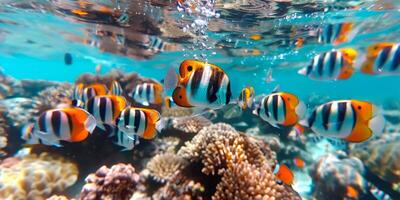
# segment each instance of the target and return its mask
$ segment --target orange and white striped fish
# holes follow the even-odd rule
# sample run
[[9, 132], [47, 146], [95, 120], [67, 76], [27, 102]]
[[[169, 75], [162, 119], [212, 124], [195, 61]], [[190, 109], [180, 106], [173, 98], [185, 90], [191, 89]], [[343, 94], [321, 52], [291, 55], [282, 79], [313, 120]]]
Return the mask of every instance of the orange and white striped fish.
[[103, 124], [114, 126], [115, 126], [115, 122], [116, 120], [119, 116], [122, 111], [123, 110], [128, 106], [125, 98], [121, 96], [109, 95], [103, 95], [99, 96], [96, 96], [90, 99], [87, 103], [85, 108], [88, 112], [94, 116], [97, 122], [97, 126], [105, 131], [106, 129]]
[[119, 82], [114, 80], [111, 84], [110, 89], [110, 95], [122, 96], [124, 92], [122, 88], [122, 87]]
[[247, 87], [245, 87], [241, 92], [238, 99], [238, 105], [243, 109], [241, 110], [246, 110], [248, 108], [252, 108], [254, 100], [255, 95], [254, 88], [249, 86]]
[[196, 107], [219, 108], [230, 103], [232, 94], [231, 92], [230, 81], [228, 76], [222, 69], [215, 65], [195, 60], [186, 60], [181, 63], [179, 70], [179, 77], [173, 75], [164, 79], [166, 83], [173, 82], [169, 80], [177, 78], [176, 83], [177, 83], [172, 96], [174, 101], [178, 106], [185, 107]]
[[276, 164], [275, 168], [274, 169], [273, 174], [279, 179], [278, 183], [281, 184], [282, 182], [288, 185], [292, 185], [294, 180], [294, 175], [292, 171], [284, 164]]
[[274, 91], [273, 93], [262, 97], [261, 101], [256, 105], [254, 111], [253, 109], [253, 114], [257, 115], [262, 119], [270, 124], [275, 127], [278, 127], [278, 125], [287, 126], [292, 126], [297, 124], [301, 119], [305, 113], [306, 107], [304, 103], [298, 99], [298, 97], [290, 93], [284, 92], [280, 92]]
[[56, 109], [47, 111], [41, 114], [38, 119], [33, 130], [34, 136], [40, 138], [44, 144], [51, 144], [56, 146], [60, 146], [58, 141], [62, 140], [72, 142], [79, 142], [85, 140], [88, 136], [93, 131], [96, 126], [96, 121], [94, 117], [86, 111], [82, 109], [78, 108], [65, 108], [63, 109]]
[[145, 106], [149, 106], [151, 104], [162, 104], [163, 102], [163, 97], [162, 99], [163, 91], [163, 87], [161, 84], [155, 83], [141, 83], [143, 84], [139, 84], [131, 91], [130, 95], [132, 99], [136, 102], [141, 104]]
[[149, 140], [154, 138], [157, 134], [157, 130], [156, 123], [160, 120], [160, 116], [159, 112], [153, 109], [139, 108], [131, 107], [127, 107], [122, 111], [120, 115], [117, 119], [116, 124], [119, 130], [126, 134], [130, 138], [134, 139], [134, 134], [141, 138]]
[[352, 38], [351, 37], [350, 32], [351, 32], [353, 28], [353, 24], [351, 23], [346, 22], [342, 23], [334, 24], [329, 24], [318, 30], [318, 41], [321, 43], [330, 44], [334, 44], [336, 45], [347, 41]]
[[318, 80], [342, 80], [350, 78], [352, 76], [354, 69], [354, 61], [357, 55], [357, 51], [350, 48], [335, 50], [331, 51], [315, 56], [312, 60], [310, 65], [306, 67], [299, 70], [298, 73], [306, 76], [311, 79]]
[[400, 43], [379, 43], [369, 47], [367, 50], [366, 61], [362, 64], [361, 71], [364, 73], [375, 75], [382, 75], [393, 74], [400, 75]]
[[382, 133], [385, 125], [385, 119], [376, 106], [369, 102], [356, 100], [341, 100], [339, 101], [334, 101], [318, 106], [307, 119], [301, 123], [309, 127], [314, 132], [323, 136], [338, 138], [351, 142], [362, 142], [369, 139], [373, 135]]

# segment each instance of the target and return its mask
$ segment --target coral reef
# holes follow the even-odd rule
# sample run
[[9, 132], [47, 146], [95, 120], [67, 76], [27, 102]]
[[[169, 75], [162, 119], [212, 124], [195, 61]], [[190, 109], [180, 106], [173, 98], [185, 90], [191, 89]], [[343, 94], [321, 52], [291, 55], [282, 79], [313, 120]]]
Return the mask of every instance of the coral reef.
[[174, 154], [170, 153], [166, 153], [164, 154], [159, 154], [152, 158], [147, 164], [147, 170], [149, 170], [150, 174], [156, 181], [160, 182], [164, 182], [170, 180], [173, 176], [187, 165], [186, 161], [182, 158]]
[[378, 139], [374, 140], [370, 140], [366, 142], [354, 145], [351, 151], [351, 155], [359, 158], [369, 170], [384, 180], [390, 183], [400, 183], [400, 149], [398, 146], [400, 138], [400, 133], [394, 134], [388, 134]]
[[176, 106], [176, 107], [169, 108], [163, 107], [162, 112], [162, 117], [185, 117], [189, 116], [193, 113], [192, 109], [188, 108], [180, 107]]
[[94, 174], [91, 174], [85, 179], [86, 183], [83, 187], [80, 195], [80, 199], [84, 200], [107, 199], [121, 199], [119, 200], [129, 199], [132, 195], [136, 187], [139, 182], [139, 175], [136, 173], [134, 168], [129, 164], [124, 164], [121, 163], [114, 165], [110, 168], [103, 166], [97, 170]]
[[320, 159], [312, 168], [310, 171], [310, 174], [313, 179], [314, 183], [314, 197], [317, 199], [333, 199], [342, 199], [346, 197], [346, 187], [351, 186], [358, 191], [359, 195], [365, 193], [365, 188], [367, 185], [367, 183], [363, 176], [364, 172], [364, 167], [361, 161], [355, 157], [340, 159], [332, 154], [328, 154]]
[[0, 106], [4, 108], [4, 116], [6, 116], [7, 120], [7, 122], [13, 125], [14, 126], [20, 126], [30, 122], [34, 121], [36, 116], [38, 116], [40, 112], [38, 109], [40, 102], [33, 100], [29, 98], [12, 98], [10, 99], [6, 99], [0, 102]]
[[78, 177], [78, 170], [75, 164], [65, 160], [63, 158], [45, 153], [39, 154], [41, 155], [30, 154], [20, 158], [8, 158], [3, 161], [0, 166], [0, 199], [44, 199], [52, 194], [65, 191], [64, 189], [74, 184]]
[[157, 152], [158, 154], [167, 153], [176, 153], [178, 145], [180, 144], [180, 139], [177, 137], [165, 136], [167, 137], [157, 137], [154, 141], [157, 147]]
[[69, 200], [66, 196], [58, 195], [54, 195], [50, 197], [45, 200]]
[[20, 96], [22, 95], [24, 91], [22, 87], [21, 81], [19, 81], [11, 77], [6, 75], [3, 70], [4, 69], [0, 69], [0, 99], [3, 99], [14, 96]]
[[188, 117], [176, 118], [172, 119], [171, 125], [170, 128], [186, 133], [192, 134], [197, 133], [203, 128], [212, 124], [210, 120], [206, 119], [205, 117], [199, 116], [194, 116], [192, 117]]
[[4, 115], [4, 111], [2, 110], [1, 109], [4, 109], [4, 107], [0, 107], [0, 152], [0, 157], [4, 156], [6, 153], [6, 152], [2, 150], [7, 146], [8, 140], [9, 128], [8, 124]]
[[69, 84], [59, 84], [61, 85], [48, 87], [40, 91], [34, 98], [39, 104], [37, 107], [37, 111], [38, 109], [40, 113], [41, 112], [51, 109], [57, 108], [61, 106], [68, 107], [70, 104], [70, 98], [72, 93], [73, 87]]

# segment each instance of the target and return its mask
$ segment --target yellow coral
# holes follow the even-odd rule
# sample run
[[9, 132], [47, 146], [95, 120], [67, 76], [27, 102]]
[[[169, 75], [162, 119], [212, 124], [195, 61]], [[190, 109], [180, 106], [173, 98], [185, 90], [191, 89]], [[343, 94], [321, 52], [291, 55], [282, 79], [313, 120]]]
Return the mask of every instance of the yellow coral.
[[43, 153], [38, 156], [33, 154], [23, 158], [13, 165], [5, 167], [6, 166], [0, 166], [0, 199], [44, 199], [54, 193], [60, 192], [75, 183], [78, 177], [78, 170], [76, 165], [59, 157], [52, 156], [46, 153]]

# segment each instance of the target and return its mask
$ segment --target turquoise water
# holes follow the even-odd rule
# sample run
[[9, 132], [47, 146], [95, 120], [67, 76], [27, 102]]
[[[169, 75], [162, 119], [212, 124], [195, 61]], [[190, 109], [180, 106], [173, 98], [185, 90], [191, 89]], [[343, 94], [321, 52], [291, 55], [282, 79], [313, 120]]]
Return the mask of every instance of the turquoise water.
[[[378, 75], [369, 75], [361, 73], [360, 69], [370, 45], [382, 42], [400, 43], [400, 2], [395, 0], [379, 1], [304, 0], [300, 1], [293, 0], [265, 1], [251, 0], [235, 1], [231, 0], [209, 1], [188, 0], [179, 2], [209, 3], [205, 6], [187, 7], [182, 11], [175, 0], [145, 0], [125, 1], [114, 0], [106, 1], [38, 0], [20, 1], [0, 0], [0, 65], [5, 75], [20, 80], [47, 81], [74, 84], [77, 79], [85, 73], [105, 75], [114, 70], [119, 70], [126, 74], [132, 73], [161, 82], [171, 67], [178, 71], [181, 62], [188, 59], [196, 59], [217, 65], [225, 71], [231, 81], [233, 97], [237, 97], [245, 85], [254, 87], [256, 95], [269, 94], [277, 87], [283, 91], [295, 94], [303, 101], [309, 104], [308, 111], [313, 104], [332, 100], [353, 99], [368, 101], [380, 107], [398, 106], [400, 101], [400, 74]], [[298, 74], [298, 70], [309, 65], [314, 56], [332, 50], [343, 48], [354, 48], [358, 53], [355, 63], [355, 73], [347, 80], [330, 80], [320, 81]], [[277, 129], [268, 126], [267, 130], [279, 137], [285, 147], [293, 145], [298, 152], [278, 152], [278, 162], [291, 162], [293, 156], [302, 156], [307, 165], [307, 170], [295, 170], [298, 181], [294, 185], [294, 189], [300, 193], [304, 199], [319, 197], [317, 183], [311, 182], [308, 169], [315, 165], [320, 157], [325, 155], [324, 149], [330, 142], [315, 145], [309, 138], [302, 145], [287, 143], [286, 129]], [[116, 161], [133, 163], [137, 169], [143, 161], [132, 160], [129, 153], [112, 150], [105, 152], [106, 156], [118, 155], [113, 161], [100, 159], [91, 151], [83, 156], [92, 158], [93, 165], [79, 170], [82, 174], [77, 183], [59, 194], [66, 194], [70, 197], [76, 197], [84, 183], [84, 176], [93, 172], [103, 164], [115, 164]], [[323, 29], [327, 24], [352, 23], [353, 27], [347, 35], [348, 40], [339, 44], [325, 44], [318, 41], [318, 29]], [[222, 119], [236, 128], [247, 132], [251, 128], [259, 128], [260, 132], [265, 131], [257, 118], [248, 112], [235, 119]], [[22, 126], [10, 125], [13, 133], [8, 139], [12, 145], [7, 146], [10, 154], [21, 148], [23, 143], [19, 138], [18, 131]], [[50, 148], [49, 152], [56, 151], [82, 165], [83, 158], [76, 154], [75, 146], [67, 144], [65, 149]], [[400, 192], [397, 181], [385, 181], [382, 187], [386, 193], [393, 192], [392, 199]], [[360, 192], [359, 197], [350, 199], [367, 199], [371, 187], [357, 188]], [[345, 156], [340, 152], [333, 153], [341, 160], [343, 166], [347, 166], [344, 158], [350, 158], [350, 148], [345, 150]], [[390, 122], [397, 135], [399, 129], [398, 110], [389, 110], [394, 113], [395, 122]], [[96, 152], [99, 145], [98, 138], [76, 147], [86, 148], [92, 144]], [[64, 59], [66, 53], [72, 55], [72, 64], [67, 64]], [[365, 167], [383, 180], [380, 174], [375, 172], [371, 163]], [[155, 41], [165, 45], [162, 50], [150, 43]], [[304, 44], [297, 48], [296, 43], [300, 38], [304, 39]], [[272, 72], [272, 81], [266, 81], [268, 72]], [[371, 181], [369, 175], [363, 174], [366, 180], [365, 185]], [[240, 122], [250, 123], [244, 127], [236, 126]], [[380, 165], [391, 166], [392, 162], [386, 161]], [[345, 189], [339, 187], [334, 189], [342, 193]], [[214, 122], [221, 121], [221, 115], [216, 120], [210, 118]], [[390, 158], [400, 160], [397, 154]], [[170, 96], [172, 91], [167, 91], [166, 96]], [[105, 149], [113, 145], [111, 142]], [[28, 99], [36, 97], [23, 97]]]

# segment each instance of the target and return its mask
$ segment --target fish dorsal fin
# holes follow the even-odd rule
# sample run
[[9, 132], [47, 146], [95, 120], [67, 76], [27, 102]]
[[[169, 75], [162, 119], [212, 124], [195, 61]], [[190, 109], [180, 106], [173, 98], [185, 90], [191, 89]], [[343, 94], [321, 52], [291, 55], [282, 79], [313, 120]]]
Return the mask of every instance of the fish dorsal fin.
[[271, 93], [277, 93], [281, 91], [280, 85], [277, 85], [273, 90]]

